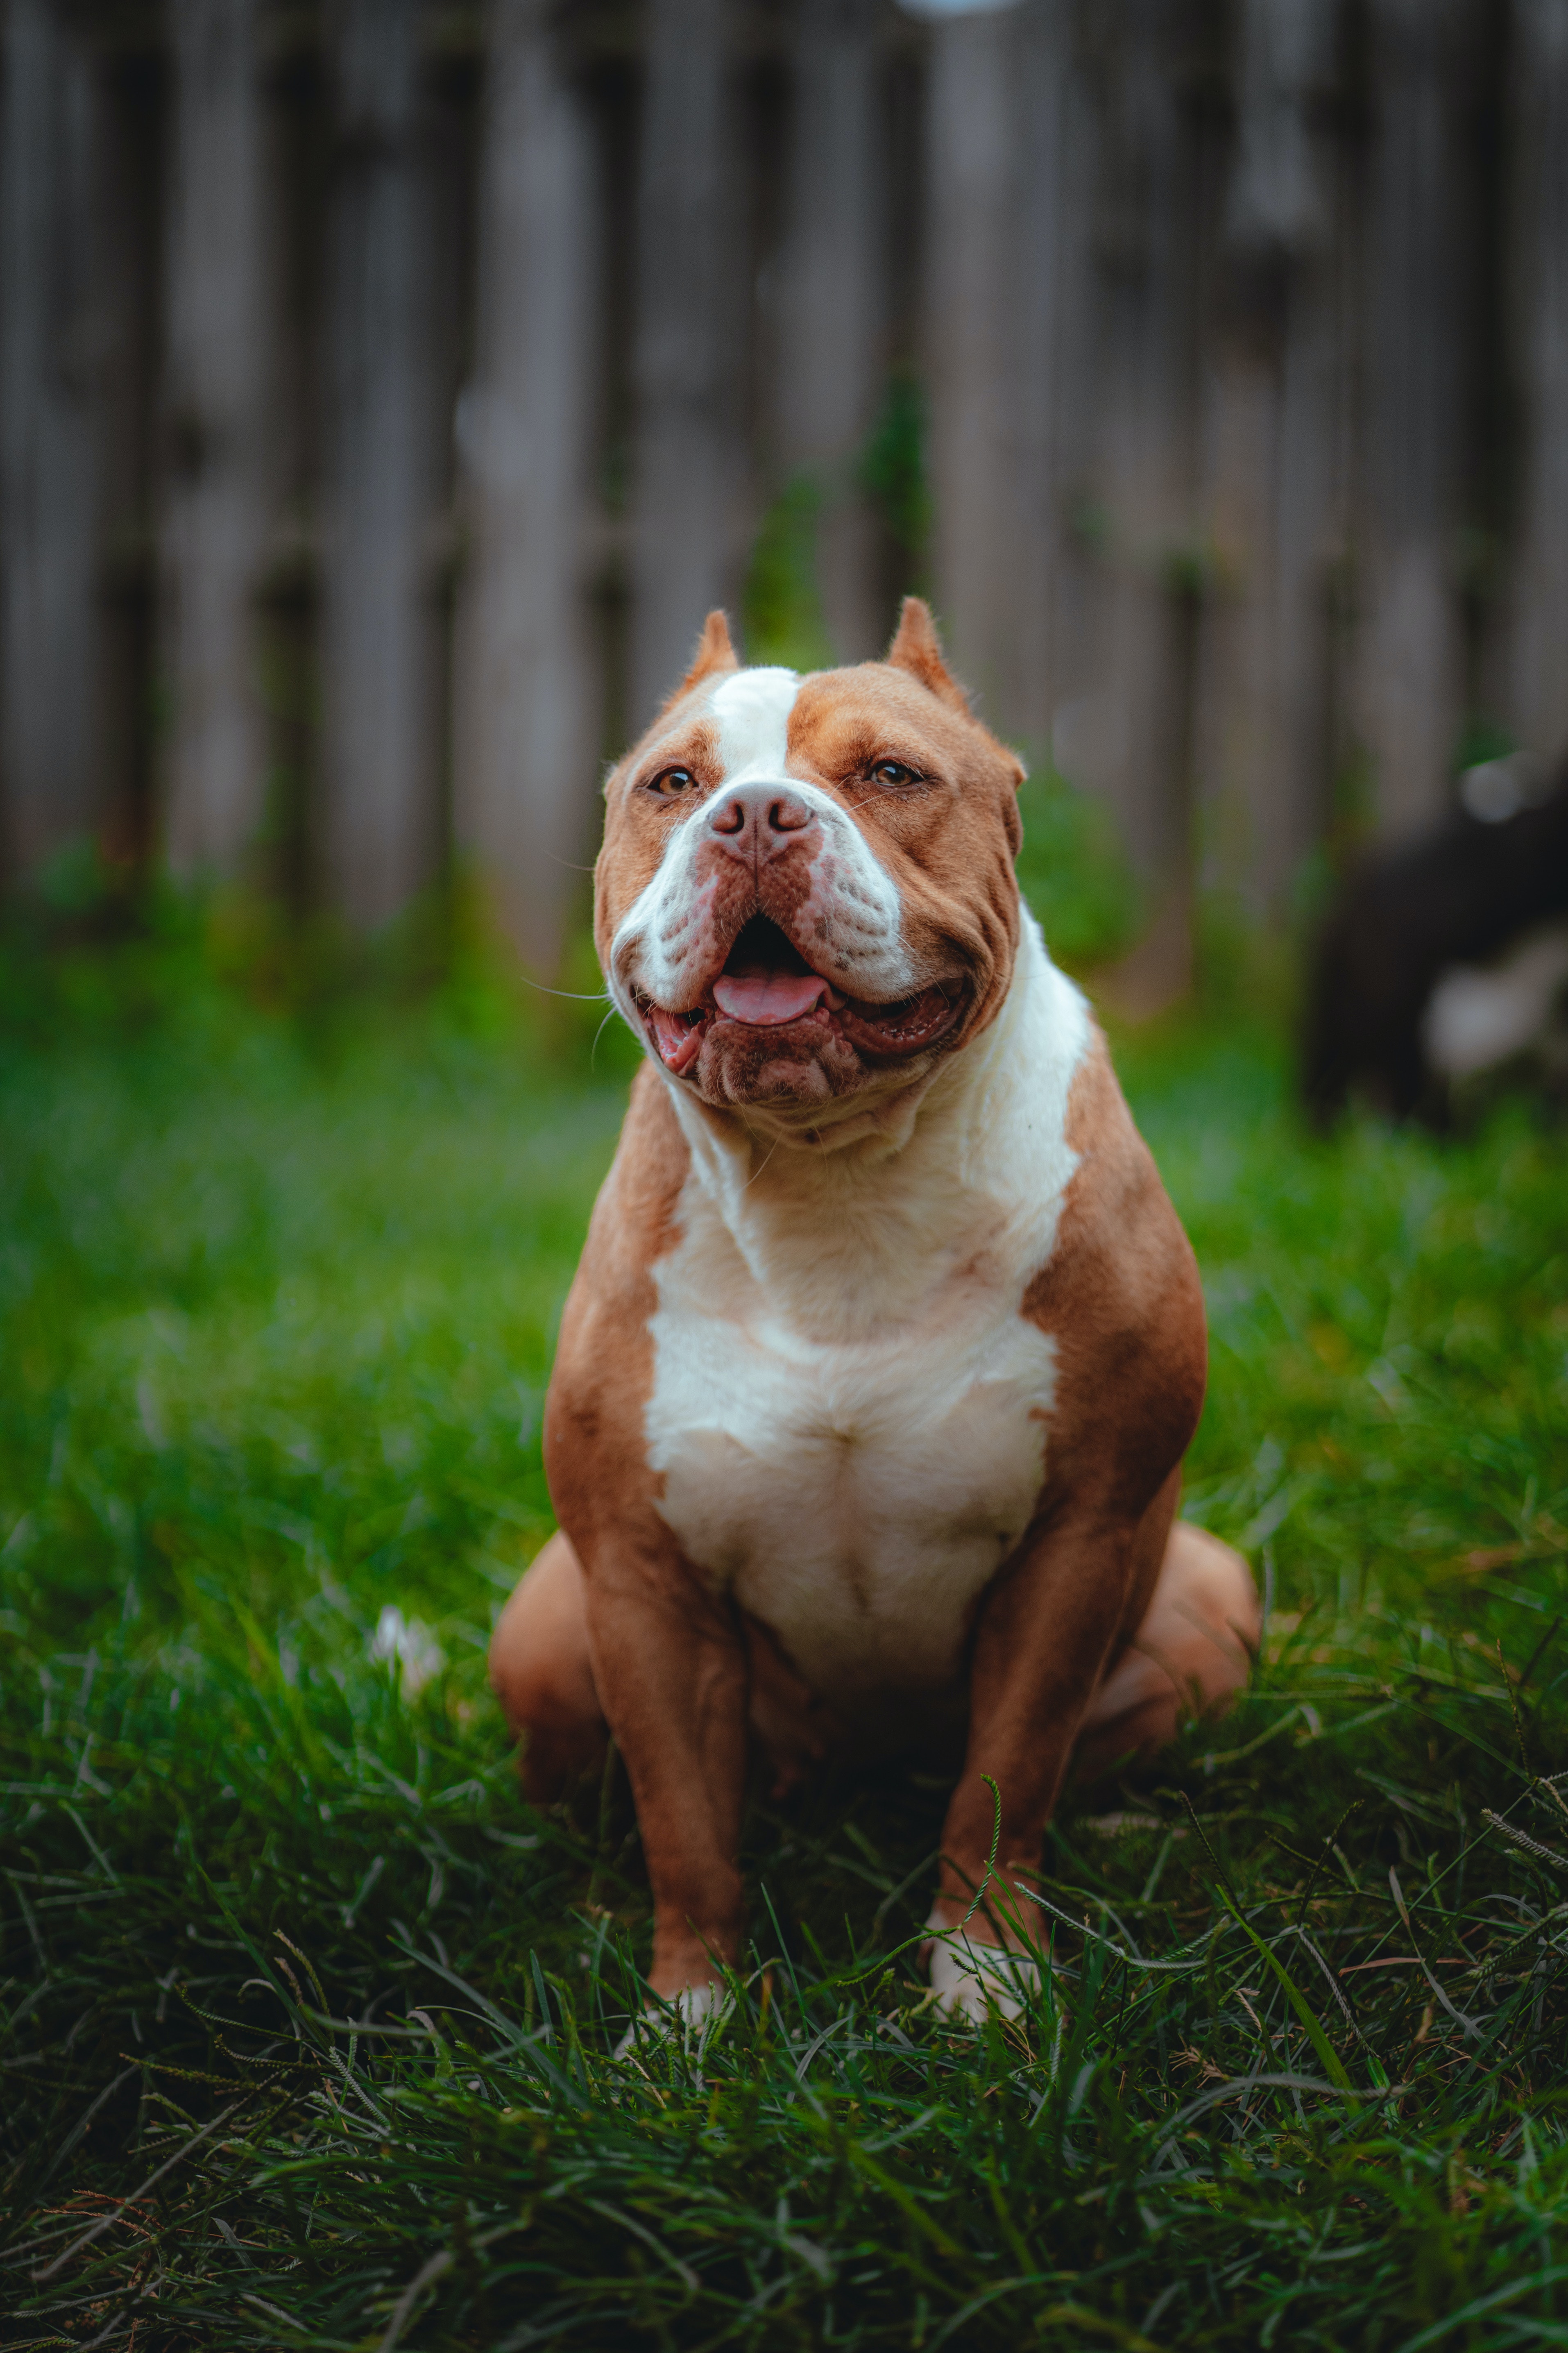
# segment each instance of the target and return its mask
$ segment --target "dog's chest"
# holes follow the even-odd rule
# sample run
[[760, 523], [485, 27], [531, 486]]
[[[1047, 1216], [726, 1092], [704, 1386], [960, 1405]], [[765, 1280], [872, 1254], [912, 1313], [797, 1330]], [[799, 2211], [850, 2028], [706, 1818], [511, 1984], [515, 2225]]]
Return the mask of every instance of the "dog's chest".
[[1067, 1136], [1068, 1095], [1090, 1034], [1083, 999], [1052, 966], [1026, 913], [1013, 984], [997, 1021], [928, 1094], [907, 1143], [852, 1181], [813, 1165], [728, 1163], [693, 1115], [687, 1131], [693, 1158], [677, 1210], [678, 1245], [655, 1262], [654, 1378], [646, 1411], [647, 1460], [659, 1478], [658, 1507], [690, 1560], [774, 1632], [818, 1696], [847, 1708], [858, 1697], [940, 1691], [957, 1678], [975, 1604], [1029, 1525], [1041, 1492], [1057, 1389], [1057, 1340], [1023, 1313], [1030, 1282], [1055, 1252], [1060, 1213], [1079, 1161]]
[[973, 1605], [1026, 1528], [1039, 1495], [1056, 1371], [1054, 1341], [1021, 1313], [1032, 1245], [1026, 1234], [952, 1271], [894, 1323], [836, 1338], [807, 1331], [698, 1214], [679, 1248], [658, 1270], [654, 1386], [647, 1410], [649, 1460], [663, 1479], [660, 1509], [689, 1558], [775, 1631], [814, 1689], [830, 1700], [873, 1689], [938, 1689], [957, 1673]]

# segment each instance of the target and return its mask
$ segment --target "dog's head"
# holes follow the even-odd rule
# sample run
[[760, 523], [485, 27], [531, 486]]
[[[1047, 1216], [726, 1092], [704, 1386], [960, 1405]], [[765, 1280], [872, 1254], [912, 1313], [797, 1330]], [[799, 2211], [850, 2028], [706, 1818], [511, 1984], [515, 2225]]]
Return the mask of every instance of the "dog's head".
[[928, 607], [910, 598], [885, 660], [807, 675], [737, 664], [722, 614], [710, 616], [693, 666], [650, 729], [609, 776], [605, 841], [595, 870], [595, 935], [616, 1004], [668, 1072], [710, 1104], [819, 1110], [837, 1099], [906, 1089], [989, 1023], [1007, 991], [1019, 929], [1012, 860], [1020, 838], [1016, 796], [1023, 766], [973, 716], [944, 663]]

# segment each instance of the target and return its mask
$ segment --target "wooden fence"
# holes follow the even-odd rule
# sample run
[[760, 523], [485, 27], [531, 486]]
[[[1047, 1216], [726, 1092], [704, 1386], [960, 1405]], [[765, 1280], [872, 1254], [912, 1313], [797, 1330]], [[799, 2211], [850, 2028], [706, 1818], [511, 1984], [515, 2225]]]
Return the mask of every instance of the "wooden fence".
[[1111, 806], [1156, 906], [1179, 907], [1195, 872], [1277, 913], [1310, 853], [1339, 826], [1409, 828], [1443, 804], [1464, 744], [1568, 744], [1568, 0], [1033, 0], [986, 9], [848, 0], [5, 0], [0, 145], [0, 806], [6, 875], [26, 878], [84, 837], [185, 875], [242, 872], [374, 927], [460, 856], [485, 876], [524, 955], [549, 968], [592, 848], [599, 763], [654, 709], [710, 602], [750, 615], [754, 649], [859, 657], [878, 649], [901, 586], [930, 585], [959, 665], [998, 728]]

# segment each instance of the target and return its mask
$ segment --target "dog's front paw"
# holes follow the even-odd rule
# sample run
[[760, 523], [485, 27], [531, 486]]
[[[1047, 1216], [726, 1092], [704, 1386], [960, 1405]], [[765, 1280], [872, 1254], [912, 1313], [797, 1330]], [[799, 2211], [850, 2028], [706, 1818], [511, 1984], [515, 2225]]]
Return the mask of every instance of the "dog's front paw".
[[685, 2048], [700, 2048], [710, 2029], [729, 2004], [730, 1995], [723, 1984], [708, 1984], [682, 1989], [672, 1997], [647, 2009], [631, 2025], [616, 2045], [614, 2056], [618, 2060], [658, 2044], [673, 2042]]
[[993, 2013], [1006, 2021], [1018, 2018], [1039, 1983], [1037, 1964], [1025, 1954], [976, 1940], [954, 1930], [942, 1936], [942, 1923], [934, 1916], [929, 1925], [939, 1933], [931, 1948], [930, 1980], [938, 2008], [979, 2026]]

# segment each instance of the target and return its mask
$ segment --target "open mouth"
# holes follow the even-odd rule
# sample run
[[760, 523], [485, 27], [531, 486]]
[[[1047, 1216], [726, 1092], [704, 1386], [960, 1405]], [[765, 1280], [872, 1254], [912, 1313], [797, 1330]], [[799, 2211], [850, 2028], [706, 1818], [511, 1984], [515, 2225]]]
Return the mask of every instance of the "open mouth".
[[798, 1038], [814, 1031], [844, 1038], [864, 1054], [887, 1057], [907, 1056], [926, 1048], [955, 1023], [964, 992], [957, 983], [938, 984], [910, 997], [884, 1004], [851, 998], [813, 970], [782, 930], [765, 916], [753, 915], [737, 936], [724, 965], [697, 1008], [673, 1013], [639, 996], [639, 1008], [665, 1067], [679, 1076], [695, 1064], [709, 1031], [718, 1023], [754, 1031], [787, 1029]]

